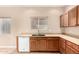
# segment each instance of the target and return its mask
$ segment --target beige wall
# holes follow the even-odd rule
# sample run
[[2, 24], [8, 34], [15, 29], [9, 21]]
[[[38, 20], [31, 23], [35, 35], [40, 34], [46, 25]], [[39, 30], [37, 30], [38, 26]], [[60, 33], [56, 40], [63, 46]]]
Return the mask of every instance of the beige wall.
[[22, 32], [31, 33], [35, 33], [36, 31], [37, 30], [32, 30], [31, 27], [31, 21], [30, 17], [33, 16], [48, 16], [48, 30], [44, 31], [47, 33], [61, 33], [60, 26], [60, 19], [59, 21], [60, 17], [60, 16], [63, 12], [62, 8], [57, 8], [59, 7], [55, 8], [56, 7], [52, 8], [48, 8], [44, 7], [45, 8], [41, 7], [43, 8], [38, 7], [40, 8], [33, 7], [35, 8], [27, 7], [28, 8], [22, 7], [0, 7], [0, 17], [7, 17], [5, 16], [10, 17], [12, 17], [12, 22], [11, 26], [12, 24], [11, 29], [11, 33], [6, 35], [4, 34], [0, 35], [0, 47], [3, 46], [1, 47], [6, 46], [16, 46], [16, 36], [20, 34]]
[[[59, 19], [59, 17], [62, 12], [63, 11], [59, 8], [29, 8], [24, 11], [23, 12], [20, 16], [19, 23], [20, 26], [18, 31], [21, 32], [25, 32], [29, 33], [27, 32], [32, 33], [36, 32], [36, 30], [32, 30], [30, 26], [31, 26], [31, 21], [30, 17], [35, 16], [48, 16], [48, 30], [42, 32], [53, 33], [60, 33], [61, 32], [59, 22], [60, 24]], [[22, 25], [22, 23], [23, 23], [23, 24]]]

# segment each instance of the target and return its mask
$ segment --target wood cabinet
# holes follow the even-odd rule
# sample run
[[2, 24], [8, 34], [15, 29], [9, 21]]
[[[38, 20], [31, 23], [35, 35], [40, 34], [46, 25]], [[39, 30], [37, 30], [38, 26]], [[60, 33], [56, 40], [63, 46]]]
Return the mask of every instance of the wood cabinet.
[[65, 39], [61, 38], [60, 38], [59, 43], [59, 47], [60, 53], [65, 53], [65, 48], [66, 50], [65, 43]]
[[64, 13], [66, 14], [60, 16], [60, 27], [68, 27], [68, 13]]
[[47, 40], [47, 51], [59, 51], [59, 38], [50, 38], [50, 36]]
[[78, 14], [78, 19], [77, 24], [79, 27], [79, 6], [77, 6], [78, 10], [77, 14], [78, 12], [77, 16]]
[[69, 41], [62, 38], [60, 38], [59, 43], [59, 51], [64, 54], [79, 54], [79, 45], [76, 44]]
[[76, 26], [77, 24], [77, 7], [75, 7], [71, 9], [68, 13], [69, 22], [69, 26]]
[[39, 51], [46, 51], [47, 50], [46, 47], [47, 42], [45, 37], [39, 37], [38, 39], [39, 43], [39, 47], [38, 45], [39, 49]]
[[62, 14], [60, 17], [60, 27], [64, 27], [64, 16]]
[[30, 40], [30, 51], [46, 51], [46, 38], [44, 37], [31, 37]]
[[[25, 36], [19, 36], [19, 37], [17, 37], [17, 50], [18, 52], [30, 52], [30, 51], [45, 51], [46, 52], [46, 51], [50, 51], [51, 52], [51, 51], [56, 51], [57, 52], [57, 51], [60, 51], [61, 53], [65, 53], [65, 54], [79, 54], [79, 45], [78, 45], [69, 41], [59, 37], [31, 37], [30, 38]], [[30, 50], [29, 50], [29, 47], [30, 47]], [[29, 42], [30, 41], [30, 42]], [[30, 44], [29, 43], [30, 43]]]
[[32, 37], [30, 39], [30, 51], [39, 51], [39, 47], [37, 46], [39, 46], [39, 42], [37, 38], [36, 36], [36, 38]]
[[67, 44], [66, 49], [66, 54], [77, 54], [79, 52], [69, 46]]
[[60, 26], [63, 27], [68, 27], [79, 26], [79, 6], [77, 6], [71, 9], [66, 13], [64, 13], [64, 14], [60, 16]]
[[65, 13], [64, 16], [63, 22], [64, 22], [63, 26], [66, 27], [68, 27], [68, 13]]
[[79, 54], [79, 46], [69, 41], [66, 41], [66, 54]]
[[30, 42], [30, 51], [59, 51], [59, 38], [47, 37], [31, 37]]

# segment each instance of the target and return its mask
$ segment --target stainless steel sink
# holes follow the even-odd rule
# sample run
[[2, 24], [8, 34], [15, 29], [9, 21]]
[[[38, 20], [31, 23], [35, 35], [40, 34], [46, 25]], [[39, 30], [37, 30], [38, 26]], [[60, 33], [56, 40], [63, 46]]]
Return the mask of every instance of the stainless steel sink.
[[32, 36], [46, 36], [43, 34], [32, 34]]

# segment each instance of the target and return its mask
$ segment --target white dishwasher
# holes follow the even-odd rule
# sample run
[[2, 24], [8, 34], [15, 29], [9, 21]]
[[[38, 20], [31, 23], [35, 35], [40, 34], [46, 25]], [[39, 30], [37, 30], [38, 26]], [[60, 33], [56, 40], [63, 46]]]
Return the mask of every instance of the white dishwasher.
[[29, 43], [30, 37], [28, 36], [18, 36], [18, 52], [29, 52], [30, 51], [29, 47]]

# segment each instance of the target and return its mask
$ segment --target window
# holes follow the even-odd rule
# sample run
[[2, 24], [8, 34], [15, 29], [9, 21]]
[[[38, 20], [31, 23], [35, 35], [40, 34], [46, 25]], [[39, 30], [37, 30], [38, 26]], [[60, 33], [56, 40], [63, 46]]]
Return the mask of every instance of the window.
[[11, 31], [11, 18], [7, 17], [0, 17], [0, 32], [4, 34], [9, 34]]
[[39, 18], [38, 22], [39, 20], [38, 26], [39, 24], [39, 29], [41, 29], [46, 30], [48, 27], [48, 22], [47, 17], [39, 17]]
[[47, 18], [49, 17], [38, 16], [40, 17], [32, 17], [31, 20], [32, 18], [31, 24], [31, 28], [34, 29], [39, 29], [46, 30], [48, 27], [48, 22]]
[[38, 29], [38, 17], [31, 17], [32, 21], [31, 19], [31, 28], [34, 29]]

